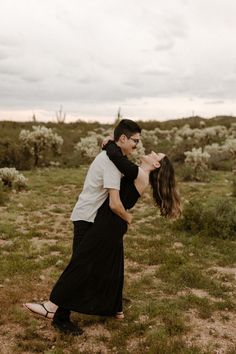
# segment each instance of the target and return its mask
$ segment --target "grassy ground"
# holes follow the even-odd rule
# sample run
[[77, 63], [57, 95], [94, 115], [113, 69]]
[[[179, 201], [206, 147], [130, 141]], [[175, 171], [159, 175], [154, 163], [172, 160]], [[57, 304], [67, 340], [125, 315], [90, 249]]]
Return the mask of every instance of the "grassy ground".
[[[51, 326], [50, 321], [32, 316], [22, 308], [21, 303], [28, 301], [40, 301], [48, 298], [52, 286], [70, 258], [72, 235], [72, 227], [69, 217], [81, 188], [86, 168], [79, 169], [49, 169], [27, 172], [26, 175], [29, 179], [29, 190], [20, 192], [11, 192], [5, 205], [0, 207], [1, 216], [0, 227], [0, 301], [1, 305], [0, 328], [1, 353], [42, 353], [49, 354], [80, 353], [189, 354], [236, 353], [236, 265], [235, 241], [231, 241], [186, 234], [180, 231], [174, 231], [171, 223], [160, 218], [153, 206], [150, 194], [146, 193], [133, 210], [134, 221], [125, 238], [125, 269], [124, 308], [126, 318], [122, 323], [113, 319], [73, 314], [73, 319], [80, 322], [85, 331], [83, 336], [76, 338], [58, 334]], [[183, 200], [189, 200], [197, 195], [203, 198], [213, 198], [230, 194], [230, 174], [218, 172], [210, 174], [210, 182], [205, 184], [195, 183], [179, 183]]]

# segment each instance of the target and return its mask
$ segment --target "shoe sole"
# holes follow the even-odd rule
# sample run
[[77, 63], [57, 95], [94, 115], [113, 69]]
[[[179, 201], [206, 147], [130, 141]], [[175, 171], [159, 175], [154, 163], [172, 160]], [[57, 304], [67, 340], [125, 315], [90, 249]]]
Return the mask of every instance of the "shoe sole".
[[49, 321], [53, 320], [54, 315], [51, 317], [47, 317], [44, 315], [34, 311], [29, 308], [24, 304], [22, 305], [24, 309], [28, 310], [30, 312], [35, 316], [33, 317], [37, 317], [38, 319], [38, 316], [42, 317], [47, 320], [51, 320]]

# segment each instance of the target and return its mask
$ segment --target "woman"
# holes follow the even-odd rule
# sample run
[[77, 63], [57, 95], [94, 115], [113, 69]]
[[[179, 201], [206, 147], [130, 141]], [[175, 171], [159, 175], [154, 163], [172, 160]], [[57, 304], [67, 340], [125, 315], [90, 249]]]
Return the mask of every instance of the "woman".
[[[123, 245], [123, 237], [127, 230], [127, 223], [122, 219], [113, 213], [109, 205], [109, 197], [99, 209], [93, 225], [88, 231], [80, 244], [76, 259], [72, 259], [69, 265], [58, 280], [53, 289], [50, 296], [50, 301], [58, 306], [53, 322], [53, 326], [68, 333], [77, 334], [81, 334], [82, 331], [72, 325], [63, 327], [63, 323], [69, 323], [69, 315], [70, 311], [75, 311], [81, 313], [105, 316], [112, 316], [123, 317], [122, 308], [122, 296], [124, 272]], [[180, 214], [179, 199], [175, 186], [175, 179], [173, 166], [167, 156], [161, 153], [157, 154], [153, 152], [148, 155], [144, 155], [141, 159], [138, 176], [135, 181], [123, 177], [121, 182], [120, 197], [125, 209], [129, 209], [133, 207], [146, 188], [151, 184], [154, 200], [156, 204], [160, 209], [161, 215], [167, 217], [176, 217]], [[46, 308], [49, 303], [44, 303]], [[53, 317], [53, 312], [49, 317]]]

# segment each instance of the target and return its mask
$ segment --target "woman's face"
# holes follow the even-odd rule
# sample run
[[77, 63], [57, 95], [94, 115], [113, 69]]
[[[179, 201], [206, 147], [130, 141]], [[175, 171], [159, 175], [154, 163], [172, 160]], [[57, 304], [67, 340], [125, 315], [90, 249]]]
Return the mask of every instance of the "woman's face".
[[142, 156], [141, 160], [145, 162], [147, 164], [154, 170], [156, 168], [160, 167], [160, 162], [165, 156], [165, 154], [161, 153], [156, 153], [152, 151], [150, 154]]

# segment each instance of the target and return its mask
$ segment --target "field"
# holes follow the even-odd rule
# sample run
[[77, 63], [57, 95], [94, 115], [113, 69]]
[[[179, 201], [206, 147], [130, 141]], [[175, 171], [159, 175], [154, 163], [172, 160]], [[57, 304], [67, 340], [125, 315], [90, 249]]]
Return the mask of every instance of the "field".
[[[148, 191], [139, 201], [133, 210], [134, 220], [125, 237], [125, 276], [124, 303], [125, 321], [118, 321], [114, 319], [95, 317], [73, 313], [73, 320], [79, 322], [86, 332], [79, 338], [58, 334], [51, 326], [50, 321], [35, 317], [22, 308], [22, 303], [29, 301], [42, 301], [48, 298], [51, 288], [70, 258], [72, 239], [72, 227], [69, 217], [74, 204], [81, 189], [87, 166], [69, 169], [57, 168], [34, 169], [23, 173], [29, 180], [29, 188], [24, 191], [10, 191], [6, 203], [0, 207], [1, 218], [0, 225], [0, 301], [1, 305], [0, 328], [0, 345], [2, 354], [33, 353], [58, 354], [69, 353], [170, 354], [236, 354], [236, 263], [235, 240], [209, 237], [194, 233], [190, 234], [176, 229], [174, 223], [160, 218]], [[188, 182], [178, 181], [183, 203], [198, 195], [202, 199], [228, 196], [231, 192], [231, 171], [209, 171], [210, 183]]]

